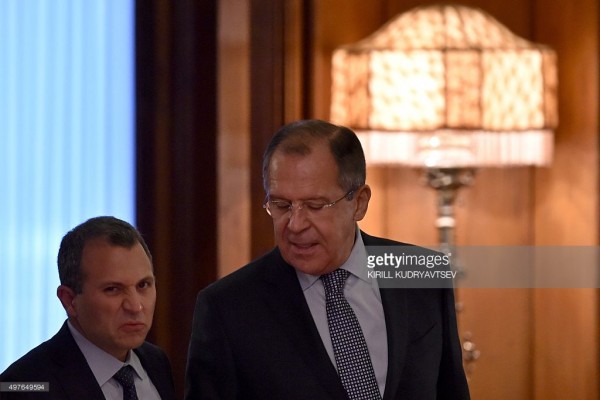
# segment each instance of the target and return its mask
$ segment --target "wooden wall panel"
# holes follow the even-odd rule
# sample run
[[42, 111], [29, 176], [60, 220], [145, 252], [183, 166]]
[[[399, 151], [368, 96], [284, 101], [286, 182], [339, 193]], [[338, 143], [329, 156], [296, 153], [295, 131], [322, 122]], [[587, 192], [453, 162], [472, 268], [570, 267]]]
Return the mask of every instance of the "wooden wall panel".
[[[532, 390], [531, 331], [531, 294], [529, 289], [485, 289], [463, 288], [458, 291], [458, 296], [464, 307], [459, 316], [461, 336], [471, 331], [471, 339], [482, 353], [480, 359], [473, 363], [472, 371], [469, 375], [471, 391], [474, 399], [530, 399]], [[531, 243], [532, 212], [530, 207], [532, 199], [531, 186], [531, 171], [526, 168], [513, 169], [489, 169], [479, 171], [472, 187], [465, 189], [457, 208], [457, 242], [462, 245], [511, 246], [527, 245]], [[479, 265], [465, 265], [466, 274], [477, 269]]]
[[287, 2], [266, 0], [250, 0], [250, 97], [250, 161], [249, 165], [250, 177], [250, 221], [251, 225], [250, 246], [251, 257], [258, 257], [274, 247], [272, 221], [262, 208], [265, 196], [262, 180], [262, 155], [274, 132], [285, 123], [285, 63], [286, 59], [285, 44], [285, 23]]
[[188, 0], [173, 2], [163, 0], [136, 2], [137, 156], [137, 224], [147, 240], [153, 254], [157, 280], [157, 304], [152, 332], [149, 338], [164, 349], [170, 358], [178, 397], [183, 397], [184, 373], [193, 312], [197, 292], [217, 277], [217, 222], [216, 143], [217, 133], [216, 12], [216, 0], [199, 2]]
[[[540, 171], [536, 174], [535, 225], [535, 244], [540, 245], [582, 245], [597, 246], [599, 242], [598, 136], [599, 82], [599, 32], [598, 28], [599, 4], [597, 0], [583, 0], [575, 3], [565, 1], [555, 2], [546, 1], [536, 4], [536, 35], [542, 40], [549, 42], [557, 50], [559, 58], [559, 97], [560, 125], [557, 131], [555, 159], [550, 169]], [[599, 298], [598, 289], [546, 289], [536, 291], [534, 304], [535, 322], [534, 359], [535, 399], [600, 399]]]
[[250, 148], [250, 12], [248, 3], [235, 0], [220, 0], [218, 14], [219, 21], [218, 74], [219, 133], [218, 138], [218, 187], [219, 191], [218, 202], [218, 232], [219, 278], [226, 275], [248, 262], [250, 253], [250, 174], [258, 172], [249, 170]]
[[436, 215], [436, 192], [425, 185], [421, 171], [414, 169], [396, 167], [392, 168], [380, 167], [369, 167], [367, 173], [367, 181], [372, 187], [373, 194], [369, 211], [362, 226], [369, 232], [376, 235], [385, 236], [399, 241], [429, 245], [437, 245], [437, 233], [434, 226]]

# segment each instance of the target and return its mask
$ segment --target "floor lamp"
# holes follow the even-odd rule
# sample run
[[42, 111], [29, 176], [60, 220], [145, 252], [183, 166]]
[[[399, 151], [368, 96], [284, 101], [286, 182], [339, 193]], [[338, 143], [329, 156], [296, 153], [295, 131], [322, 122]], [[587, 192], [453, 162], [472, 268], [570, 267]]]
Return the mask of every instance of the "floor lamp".
[[[354, 129], [362, 141], [368, 165], [400, 165], [422, 168], [428, 185], [437, 191], [437, 227], [442, 251], [452, 252], [454, 247], [454, 202], [460, 187], [472, 184], [476, 169], [485, 167], [542, 166], [551, 163], [553, 147], [553, 130], [557, 125], [557, 72], [555, 51], [546, 46], [533, 43], [515, 35], [490, 15], [479, 9], [457, 5], [432, 5], [413, 9], [397, 16], [367, 38], [335, 49], [332, 60], [332, 88], [331, 121]], [[463, 353], [466, 366], [480, 355], [470, 337], [463, 337]]]

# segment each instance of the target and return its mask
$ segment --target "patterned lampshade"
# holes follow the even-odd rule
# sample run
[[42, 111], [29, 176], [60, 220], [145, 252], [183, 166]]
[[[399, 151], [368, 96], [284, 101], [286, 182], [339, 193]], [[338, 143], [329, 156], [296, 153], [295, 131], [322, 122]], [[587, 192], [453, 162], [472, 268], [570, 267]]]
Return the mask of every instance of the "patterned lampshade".
[[333, 55], [331, 121], [351, 127], [360, 135], [369, 164], [400, 164], [431, 167], [466, 167], [521, 165], [546, 165], [551, 162], [553, 145], [553, 129], [558, 125], [556, 52], [546, 46], [532, 43], [515, 35], [491, 16], [481, 10], [457, 5], [433, 5], [413, 9], [396, 17], [366, 39], [336, 49]]

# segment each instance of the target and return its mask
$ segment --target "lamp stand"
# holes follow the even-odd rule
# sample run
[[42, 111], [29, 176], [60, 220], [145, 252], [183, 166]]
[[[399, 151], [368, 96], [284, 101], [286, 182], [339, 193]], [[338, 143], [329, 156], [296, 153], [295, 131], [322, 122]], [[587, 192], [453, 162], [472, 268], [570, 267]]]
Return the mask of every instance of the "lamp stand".
[[[465, 273], [464, 269], [457, 256], [455, 248], [454, 228], [456, 224], [454, 214], [454, 205], [458, 192], [462, 187], [469, 186], [474, 182], [475, 171], [473, 168], [465, 167], [463, 168], [427, 168], [425, 171], [425, 179], [428, 185], [437, 191], [437, 214], [436, 225], [439, 235], [439, 239], [440, 251], [446, 254], [452, 255], [453, 262], [452, 267], [457, 273], [458, 278], [462, 277]], [[472, 334], [468, 331], [464, 333], [462, 342], [463, 352], [463, 360], [468, 377], [471, 375], [473, 367], [472, 363], [479, 358], [480, 352], [471, 340]], [[456, 303], [457, 312], [461, 312], [463, 308], [461, 302]]]
[[454, 229], [456, 224], [454, 214], [454, 205], [459, 189], [465, 186], [470, 186], [474, 180], [475, 170], [472, 168], [427, 168], [425, 171], [425, 178], [428, 186], [436, 190], [438, 195], [437, 202], [437, 209], [438, 215], [435, 223], [439, 233], [439, 242], [442, 252], [447, 253], [451, 253], [454, 249]]

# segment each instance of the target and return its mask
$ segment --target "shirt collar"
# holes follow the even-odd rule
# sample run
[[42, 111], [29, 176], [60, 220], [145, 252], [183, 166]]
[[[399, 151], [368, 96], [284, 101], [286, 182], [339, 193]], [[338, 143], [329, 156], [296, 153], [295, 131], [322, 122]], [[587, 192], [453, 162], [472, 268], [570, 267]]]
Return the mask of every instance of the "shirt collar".
[[115, 373], [125, 365], [131, 365], [138, 376], [141, 380], [145, 375], [139, 358], [133, 351], [129, 350], [125, 363], [119, 360], [95, 345], [84, 336], [72, 325], [70, 321], [67, 321], [69, 329], [74, 339], [85, 358], [97, 381], [100, 386], [104, 385], [107, 381], [111, 379]]
[[[357, 225], [356, 229], [354, 245], [348, 258], [339, 268], [345, 269], [360, 279], [368, 283], [371, 283], [371, 278], [369, 278], [366, 267], [367, 263], [367, 254], [360, 230]], [[311, 287], [320, 277], [320, 275], [312, 275], [296, 270], [296, 271], [302, 290], [305, 291]]]

